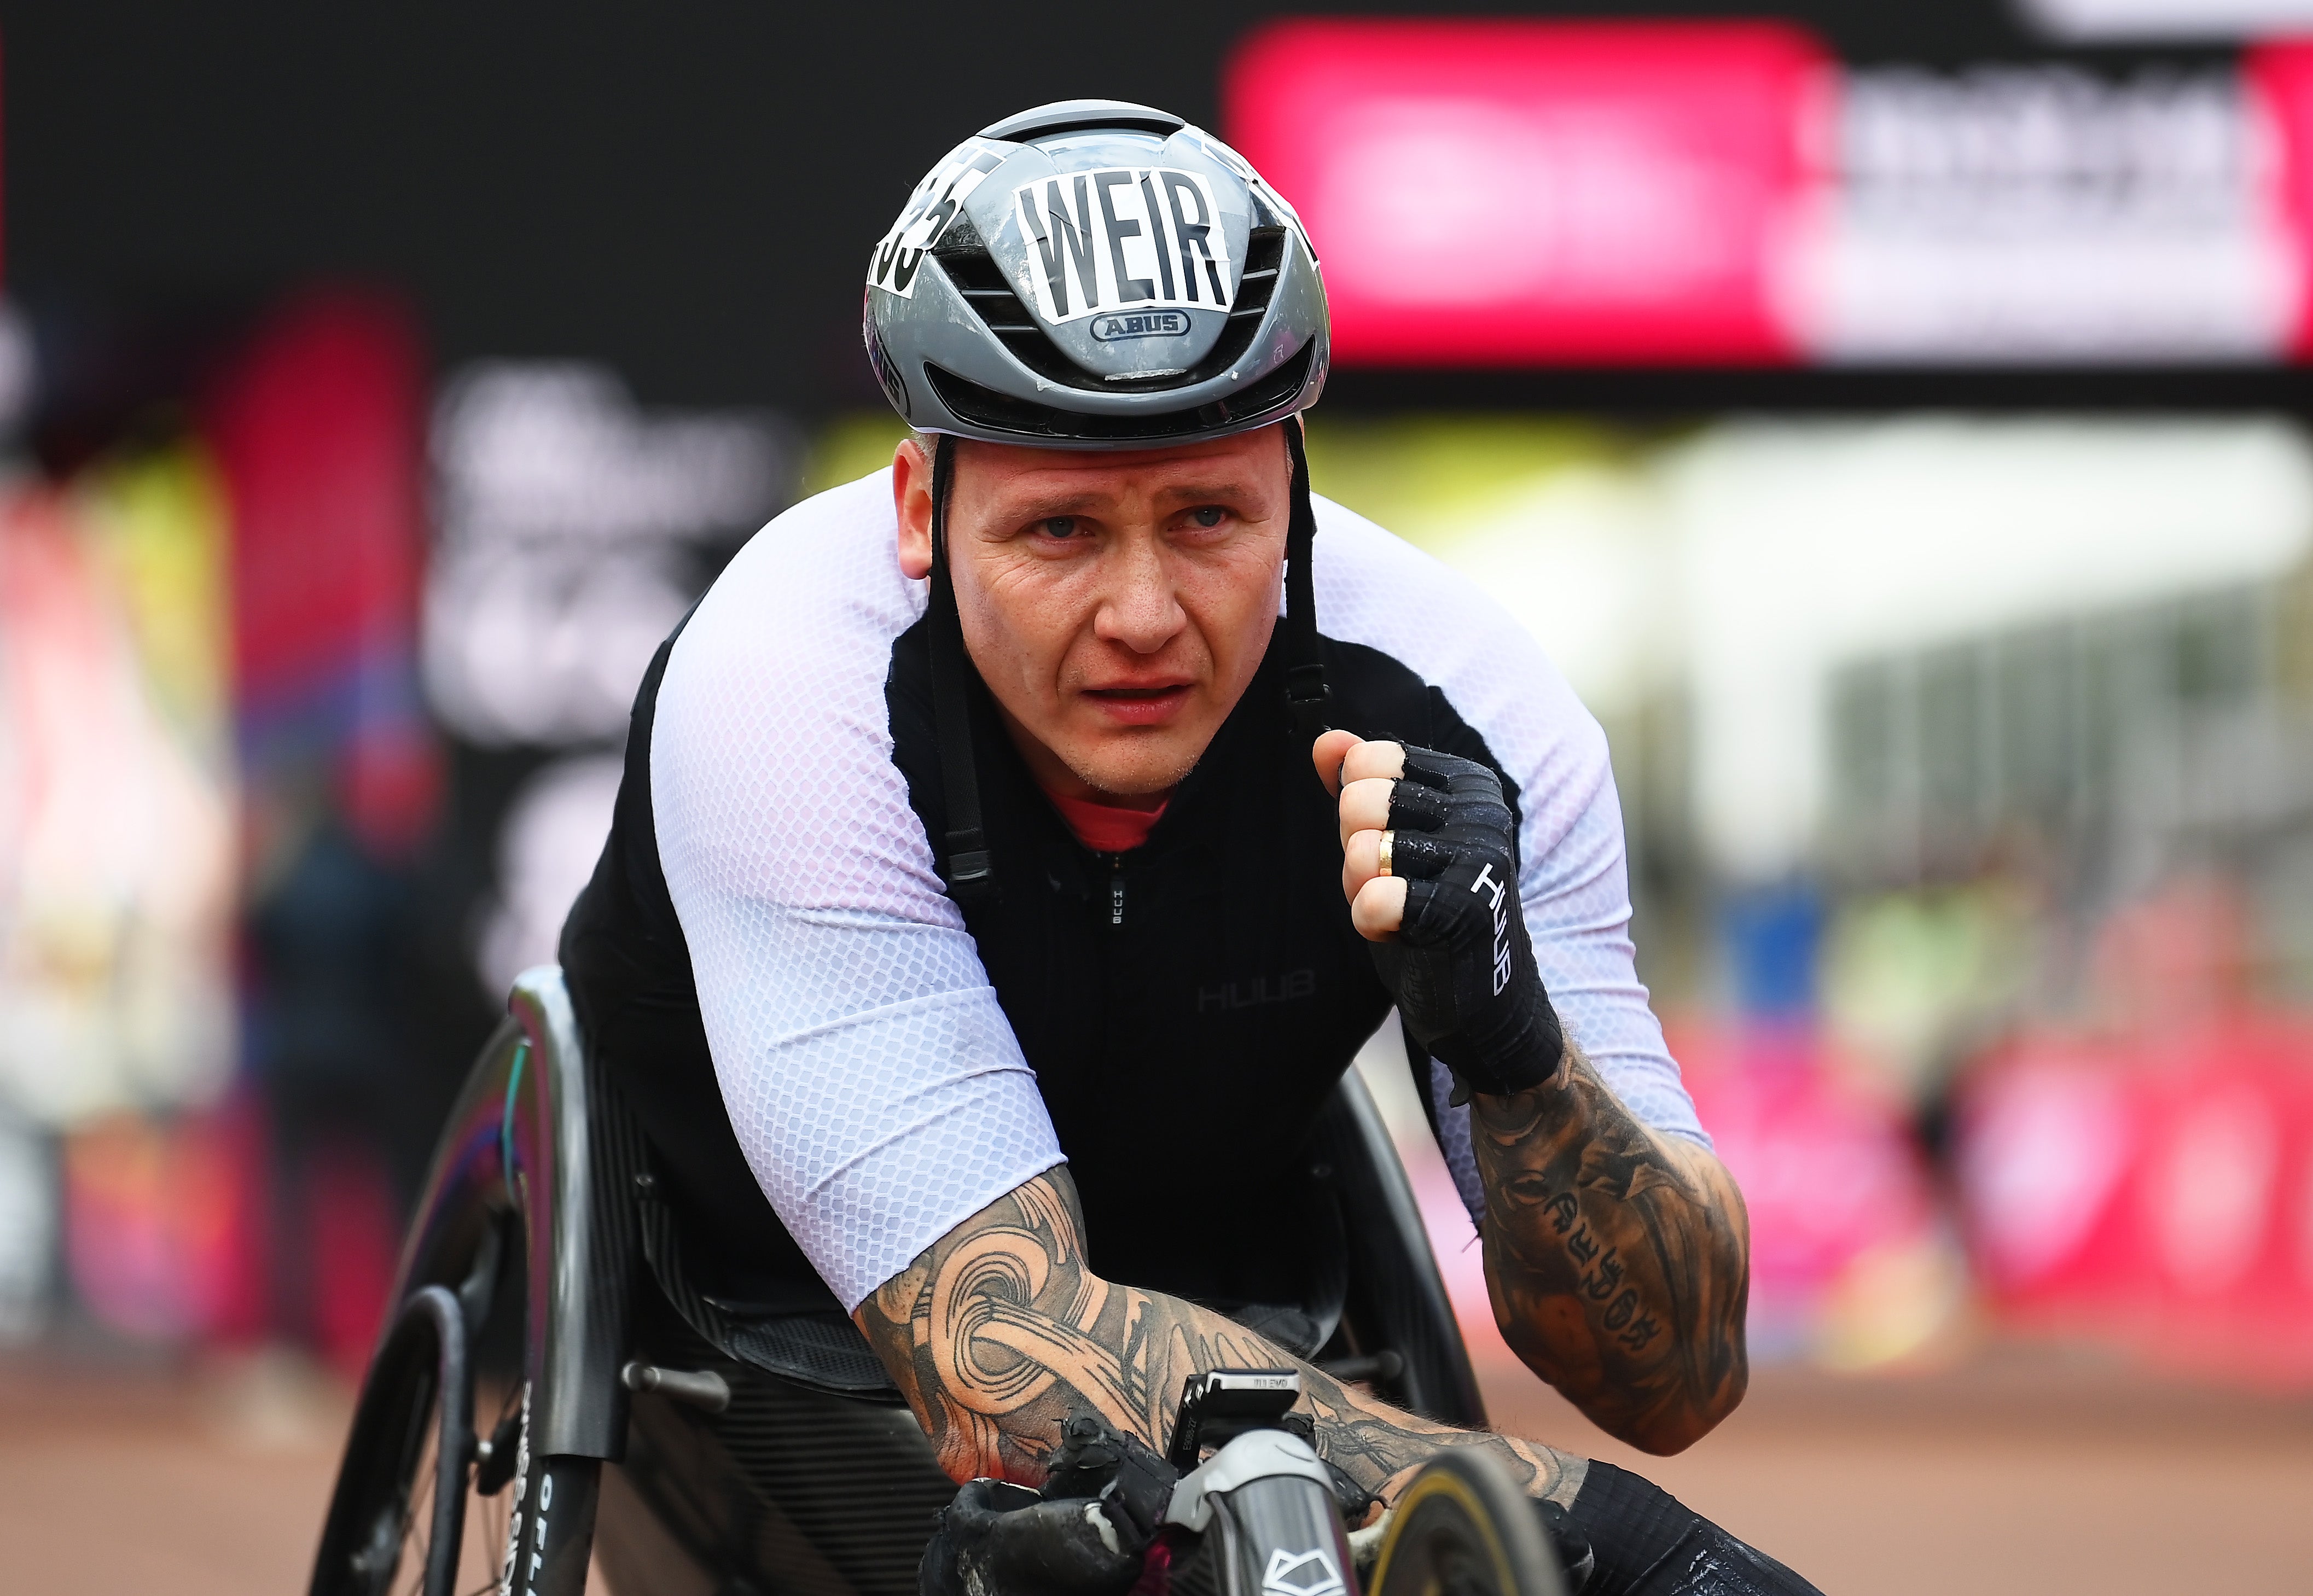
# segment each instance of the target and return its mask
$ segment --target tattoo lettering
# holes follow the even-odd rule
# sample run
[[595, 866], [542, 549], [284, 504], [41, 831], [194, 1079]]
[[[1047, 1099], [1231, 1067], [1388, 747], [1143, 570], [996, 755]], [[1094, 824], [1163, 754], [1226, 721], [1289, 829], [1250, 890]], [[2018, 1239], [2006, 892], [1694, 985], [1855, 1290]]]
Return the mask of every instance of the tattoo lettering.
[[[1603, 1258], [1597, 1260], [1596, 1268], [1583, 1276], [1584, 1294], [1593, 1302], [1604, 1302], [1614, 1297], [1623, 1280], [1623, 1271], [1614, 1250], [1610, 1248]], [[1625, 1297], [1632, 1294], [1625, 1291]]]
[[[1086, 1407], [1162, 1451], [1188, 1375], [1218, 1367], [1285, 1367], [1296, 1360], [1216, 1311], [1099, 1279], [1086, 1267], [1074, 1185], [1063, 1166], [1029, 1181], [955, 1229], [861, 1304], [853, 1317], [901, 1390], [946, 1471], [959, 1480], [984, 1475], [1040, 1484], [1066, 1419]], [[1491, 1448], [1530, 1493], [1570, 1503], [1584, 1465], [1538, 1443], [1453, 1429], [1392, 1408], [1306, 1364], [1298, 1364], [1320, 1452], [1386, 1502], [1421, 1463], [1447, 1445]]]
[[1743, 1329], [1747, 1296], [1747, 1227], [1740, 1197], [1722, 1166], [1701, 1148], [1656, 1136], [1623, 1109], [1579, 1051], [1570, 1048], [1556, 1078], [1515, 1096], [1473, 1098], [1473, 1139], [1488, 1198], [1484, 1232], [1486, 1267], [1500, 1329], [1523, 1359], [1611, 1434], [1650, 1451], [1675, 1451], [1704, 1434], [1737, 1404], [1748, 1380]]

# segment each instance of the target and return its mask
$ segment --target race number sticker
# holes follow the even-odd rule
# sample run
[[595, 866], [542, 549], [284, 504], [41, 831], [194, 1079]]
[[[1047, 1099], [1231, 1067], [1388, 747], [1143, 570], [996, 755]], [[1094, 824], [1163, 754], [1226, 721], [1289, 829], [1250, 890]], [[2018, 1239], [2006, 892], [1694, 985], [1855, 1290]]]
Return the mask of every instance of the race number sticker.
[[919, 186], [899, 217], [871, 253], [867, 284], [910, 299], [922, 258], [936, 245], [962, 210], [963, 203], [1003, 158], [1002, 150], [969, 140], [954, 151]]
[[1226, 310], [1233, 301], [1237, 278], [1210, 180], [1202, 174], [1172, 168], [1121, 168], [1056, 175], [1022, 185], [1015, 191], [1015, 208], [1027, 251], [1034, 308], [1044, 322], [1055, 326], [1098, 314], [1105, 318], [1095, 331], [1104, 338], [1187, 331], [1186, 317], [1147, 316], [1144, 312], [1197, 308]]

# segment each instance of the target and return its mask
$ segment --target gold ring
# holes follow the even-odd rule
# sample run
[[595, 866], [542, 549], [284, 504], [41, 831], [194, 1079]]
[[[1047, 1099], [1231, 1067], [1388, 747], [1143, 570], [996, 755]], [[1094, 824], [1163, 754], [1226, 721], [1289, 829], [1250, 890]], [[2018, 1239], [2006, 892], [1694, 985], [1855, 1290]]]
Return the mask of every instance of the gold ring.
[[1392, 873], [1394, 838], [1394, 830], [1385, 829], [1380, 832], [1377, 851], [1379, 877], [1390, 877]]

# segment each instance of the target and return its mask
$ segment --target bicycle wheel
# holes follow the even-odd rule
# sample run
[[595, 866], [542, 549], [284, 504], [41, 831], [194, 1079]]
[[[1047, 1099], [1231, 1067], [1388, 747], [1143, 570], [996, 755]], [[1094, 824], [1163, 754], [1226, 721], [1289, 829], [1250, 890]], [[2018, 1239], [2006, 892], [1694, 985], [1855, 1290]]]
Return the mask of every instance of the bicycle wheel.
[[1443, 1451], [1416, 1474], [1399, 1499], [1367, 1589], [1368, 1596], [1564, 1596], [1566, 1586], [1532, 1501], [1518, 1490], [1499, 1461], [1477, 1448], [1459, 1447]]

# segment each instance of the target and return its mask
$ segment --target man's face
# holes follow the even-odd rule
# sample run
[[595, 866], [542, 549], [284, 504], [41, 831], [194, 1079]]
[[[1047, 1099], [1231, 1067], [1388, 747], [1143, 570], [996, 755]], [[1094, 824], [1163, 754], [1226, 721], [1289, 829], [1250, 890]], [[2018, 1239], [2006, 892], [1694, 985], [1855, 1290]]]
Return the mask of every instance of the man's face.
[[[1289, 509], [1289, 468], [1283, 439], [1275, 426], [1212, 443], [1131, 452], [1092, 452], [959, 443], [947, 522], [954, 579], [966, 645], [1024, 755], [1048, 786], [1152, 799], [1177, 785], [1200, 756], [1257, 671], [1276, 619]], [[902, 569], [919, 577], [930, 568], [930, 461], [912, 441], [901, 444], [893, 469]]]

